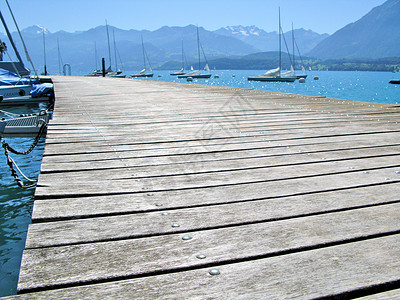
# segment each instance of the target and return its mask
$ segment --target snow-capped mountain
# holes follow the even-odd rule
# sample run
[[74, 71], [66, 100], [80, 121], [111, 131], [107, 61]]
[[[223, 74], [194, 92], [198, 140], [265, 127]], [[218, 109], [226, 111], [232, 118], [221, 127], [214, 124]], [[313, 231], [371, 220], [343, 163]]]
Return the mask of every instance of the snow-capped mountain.
[[28, 27], [22, 30], [21, 32], [24, 34], [28, 35], [32, 35], [43, 34], [43, 30], [45, 34], [49, 34], [51, 32], [48, 29], [41, 25], [34, 25], [29, 27]]
[[[226, 36], [234, 37], [262, 51], [274, 51], [278, 50], [278, 34], [276, 31], [268, 32], [253, 25], [251, 26], [245, 26], [239, 25], [237, 26], [226, 26], [215, 31], [215, 33]], [[302, 29], [295, 29], [294, 32], [296, 40], [301, 52], [305, 53], [309, 51], [328, 36], [328, 34], [319, 34], [310, 30], [306, 30], [301, 28]], [[291, 33], [287, 33], [287, 40], [291, 42]]]
[[260, 36], [266, 33], [265, 31], [253, 25], [254, 26], [245, 26], [240, 25], [236, 26], [227, 26], [220, 29], [224, 29], [234, 35], [238, 36], [242, 35], [243, 36]]

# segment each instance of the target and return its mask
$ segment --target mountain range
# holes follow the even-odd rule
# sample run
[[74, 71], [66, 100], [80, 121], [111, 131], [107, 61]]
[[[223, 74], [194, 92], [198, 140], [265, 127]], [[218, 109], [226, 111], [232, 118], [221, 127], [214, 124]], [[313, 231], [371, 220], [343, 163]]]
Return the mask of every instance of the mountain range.
[[[112, 67], [115, 68], [115, 61], [122, 61], [125, 70], [137, 70], [143, 67], [143, 59], [141, 43], [141, 37], [143, 37], [145, 49], [154, 69], [168, 62], [172, 63], [173, 68], [180, 67], [182, 54], [181, 49], [183, 43], [185, 56], [189, 64], [194, 64], [197, 60], [197, 45], [196, 26], [190, 25], [182, 27], [173, 27], [165, 26], [153, 31], [143, 30], [123, 30], [112, 26], [108, 26], [111, 54]], [[60, 50], [62, 62], [70, 64], [74, 72], [89, 72], [96, 68], [100, 68], [100, 58], [105, 57], [107, 66], [109, 62], [107, 31], [107, 27], [103, 25], [89, 30], [71, 33], [63, 31], [52, 33], [45, 29], [44, 35], [42, 27], [36, 25], [24, 29], [21, 31], [28, 48], [36, 69], [43, 70], [44, 61], [43, 48], [45, 43], [46, 51], [46, 63], [49, 73], [58, 73], [58, 50]], [[209, 31], [199, 26], [199, 33], [201, 44], [207, 60], [211, 60], [223, 57], [238, 57], [262, 51], [276, 51], [278, 47], [278, 36], [276, 32], [268, 33], [254, 26], [230, 26], [213, 31]], [[294, 33], [300, 50], [303, 46], [305, 52], [309, 50], [316, 44], [327, 37], [327, 33], [322, 35], [309, 30], [297, 29]], [[23, 49], [16, 32], [12, 34], [18, 49]], [[291, 43], [291, 31], [285, 34], [289, 43]], [[0, 34], [0, 39], [7, 42], [6, 36]], [[237, 28], [241, 28], [241, 34], [236, 33]], [[114, 51], [114, 38], [117, 51]], [[94, 55], [97, 51], [97, 61]], [[252, 32], [247, 36], [247, 32]]]
[[367, 14], [357, 21], [346, 26], [319, 43], [314, 49], [307, 53], [308, 56], [317, 57], [323, 59], [356, 58], [369, 58], [400, 57], [400, 0], [389, 0], [381, 5], [374, 8]]
[[[323, 60], [332, 59], [367, 58], [400, 57], [400, 0], [388, 0], [383, 4], [376, 7], [359, 20], [344, 27], [331, 35], [318, 33], [300, 28], [293, 31], [301, 55]], [[112, 26], [108, 26], [111, 54], [111, 64], [114, 69], [117, 60], [119, 69], [122, 61], [125, 70], [140, 70], [143, 66], [143, 59], [141, 43], [141, 37], [143, 37], [145, 48], [153, 68], [179, 68], [181, 64], [181, 48], [182, 40], [187, 63], [195, 65], [197, 60], [197, 45], [196, 26], [189, 25], [183, 27], [165, 26], [153, 31], [143, 30], [124, 30]], [[46, 51], [46, 63], [49, 73], [57, 73], [59, 69], [59, 52], [63, 64], [70, 63], [74, 74], [87, 73], [96, 68], [100, 68], [100, 58], [106, 58], [106, 64], [109, 64], [110, 56], [108, 52], [107, 27], [104, 25], [84, 31], [80, 31], [71, 33], [63, 31], [52, 33], [42, 27], [35, 25], [22, 30], [22, 34], [36, 69], [43, 70], [44, 61], [43, 48], [45, 43]], [[211, 32], [199, 26], [199, 33], [202, 47], [210, 62], [218, 60], [228, 62], [226, 65], [241, 66], [264, 57], [271, 57], [271, 53], [278, 50], [278, 35], [276, 31], [268, 32], [255, 26], [227, 26]], [[18, 35], [14, 31], [13, 36], [21, 55], [23, 49]], [[290, 48], [292, 44], [292, 32], [285, 32], [285, 38]], [[12, 57], [13, 52], [6, 36], [0, 33], [0, 39], [6, 42]], [[269, 54], [260, 54], [260, 52], [272, 52]], [[114, 39], [116, 47], [114, 52]]]

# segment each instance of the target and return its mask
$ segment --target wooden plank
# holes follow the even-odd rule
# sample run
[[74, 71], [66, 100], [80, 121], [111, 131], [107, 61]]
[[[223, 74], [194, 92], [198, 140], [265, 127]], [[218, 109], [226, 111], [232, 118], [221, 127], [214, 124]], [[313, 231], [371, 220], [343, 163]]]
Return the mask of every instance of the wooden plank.
[[[288, 166], [266, 167], [262, 169], [254, 170], [246, 170], [217, 172], [193, 174], [186, 174], [185, 166], [182, 166], [182, 175], [159, 177], [142, 177], [127, 179], [116, 179], [112, 176], [108, 176], [109, 170], [99, 171], [84, 172], [83, 176], [79, 176], [79, 173], [65, 173], [62, 177], [57, 174], [42, 175], [44, 178], [51, 179], [47, 181], [46, 185], [37, 187], [36, 195], [40, 197], [45, 194], [48, 197], [99, 194], [132, 193], [143, 192], [143, 190], [156, 191], [162, 191], [184, 189], [197, 189], [224, 186], [247, 185], [257, 183], [265, 183], [266, 185], [279, 180], [283, 181], [295, 179], [312, 178], [320, 179], [324, 176], [330, 176], [340, 174], [344, 176], [351, 177], [356, 172], [362, 173], [368, 171], [370, 172], [377, 169], [387, 170], [386, 176], [381, 179], [390, 178], [387, 180], [392, 180], [394, 174], [400, 167], [398, 156], [383, 157], [371, 158], [349, 161], [324, 162], [313, 164], [305, 164], [298, 168], [296, 166]], [[133, 167], [129, 172], [135, 172]], [[361, 176], [370, 176], [369, 173]]]
[[[209, 214], [213, 216], [211, 205], [218, 205], [227, 210], [231, 207], [241, 207], [236, 210], [245, 212], [252, 209], [262, 215], [261, 219], [279, 218], [290, 215], [297, 211], [298, 214], [303, 214], [363, 205], [370, 205], [387, 201], [398, 200], [399, 182], [382, 181], [377, 183], [366, 181], [354, 186], [345, 178], [342, 182], [327, 180], [316, 186], [309, 181], [304, 182], [302, 189], [294, 188], [289, 182], [284, 190], [277, 188], [258, 192], [258, 185], [251, 194], [245, 189], [209, 189], [208, 194], [194, 191], [190, 194], [191, 200], [187, 201], [188, 196], [183, 192], [174, 191], [149, 193], [144, 191], [142, 194], [101, 196], [36, 200], [33, 211], [32, 218], [33, 223], [40, 223], [48, 220], [53, 221], [105, 216], [113, 216], [131, 214], [135, 216], [146, 211], [160, 213], [164, 211], [174, 214], [178, 213], [183, 215], [179, 218], [196, 220], [195, 216], [204, 216], [198, 218], [202, 220], [207, 219], [207, 226], [217, 226], [220, 216], [212, 218], [212, 222], [205, 217]], [[32, 238], [37, 224], [30, 226], [27, 245], [38, 242]], [[239, 222], [248, 214], [234, 214], [234, 218]], [[299, 185], [300, 181], [293, 181], [293, 185]], [[231, 215], [222, 217], [221, 222]], [[52, 223], [45, 226], [53, 227]]]
[[[109, 204], [100, 210], [95, 203], [89, 212], [86, 200], [81, 201], [74, 208], [77, 212], [73, 215], [69, 209], [67, 213], [74, 219], [44, 223], [36, 223], [30, 225], [26, 248], [48, 247], [63, 244], [75, 244], [109, 240], [111, 239], [118, 240], [178, 232], [190, 232], [200, 229], [208, 229], [239, 226], [246, 224], [264, 222], [271, 222], [282, 219], [288, 219], [306, 215], [323, 214], [344, 210], [352, 210], [363, 207], [373, 207], [390, 203], [400, 202], [400, 197], [398, 193], [400, 189], [400, 182], [349, 189], [288, 197], [249, 201], [244, 199], [238, 202], [219, 205], [185, 208], [167, 209], [175, 203], [165, 203], [159, 198], [153, 199], [154, 202], [147, 201], [147, 209], [158, 210], [145, 213], [134, 213], [122, 214], [123, 210], [129, 209], [125, 202], [111, 199], [107, 201], [98, 201], [100, 205]], [[45, 218], [47, 213], [51, 217], [63, 216], [63, 212], [59, 211], [62, 206], [59, 201], [49, 205], [46, 200], [39, 203], [37, 209], [35, 204], [35, 215]], [[120, 208], [120, 212], [110, 216], [96, 217], [92, 214], [100, 213], [108, 214]], [[84, 215], [85, 211], [91, 214], [91, 219]], [[64, 202], [70, 206], [71, 198]], [[138, 205], [134, 201], [134, 209], [138, 209]], [[179, 227], [172, 227], [172, 224], [179, 224]], [[41, 220], [33, 219], [34, 223]], [[40, 209], [41, 203], [44, 209]], [[106, 210], [109, 206], [111, 211]], [[163, 204], [161, 207], [156, 204]]]
[[[196, 254], [205, 254], [207, 265], [223, 265], [227, 263], [251, 260], [255, 270], [260, 269], [258, 258], [278, 256], [307, 249], [324, 248], [328, 245], [339, 243], [348, 244], [346, 242], [369, 238], [364, 243], [367, 248], [369, 243], [375, 244], [373, 237], [389, 234], [387, 251], [399, 253], [394, 247], [400, 246], [400, 234], [390, 235], [400, 232], [400, 203], [377, 207], [360, 209], [353, 211], [279, 221], [271, 223], [262, 223], [204, 231], [196, 231], [188, 234], [193, 238], [187, 241], [182, 240], [182, 234], [176, 234], [139, 239], [69, 246], [65, 246], [25, 250], [19, 282], [19, 290], [49, 288], [53, 285], [58, 286], [109, 281], [114, 279], [128, 278], [158, 272], [166, 272], [171, 269], [184, 269], [204, 266], [205, 261], [196, 258]], [[400, 268], [395, 268], [388, 273], [400, 280]], [[313, 256], [314, 270], [324, 267], [325, 261], [317, 262]], [[360, 261], [360, 268], [371, 268], [372, 261]], [[398, 262], [392, 260], [388, 263], [391, 267], [400, 266]], [[286, 263], [277, 269], [293, 268]], [[392, 222], [384, 222], [388, 218]], [[60, 269], [60, 264], [65, 266]], [[309, 276], [314, 276], [315, 271]]]
[[[181, 173], [183, 168], [178, 165], [185, 163], [185, 170], [192, 173], [217, 172], [242, 169], [260, 169], [279, 166], [297, 165], [306, 164], [315, 164], [329, 162], [347, 161], [351, 163], [364, 159], [376, 157], [386, 157], [391, 156], [395, 157], [400, 154], [400, 145], [391, 145], [375, 147], [355, 147], [352, 149], [343, 149], [341, 145], [335, 145], [329, 144], [329, 150], [324, 151], [321, 146], [317, 151], [315, 145], [311, 151], [297, 150], [307, 148], [305, 147], [283, 147], [272, 149], [249, 149], [235, 149], [231, 151], [219, 150], [207, 156], [205, 152], [197, 152], [203, 154], [200, 156], [196, 154], [197, 148], [189, 148], [181, 149], [182, 153], [178, 152], [175, 156], [171, 153], [166, 152], [165, 155], [169, 155], [169, 161], [162, 163], [158, 162], [158, 157], [145, 157], [151, 155], [140, 153], [141, 157], [124, 157], [114, 154], [103, 158], [99, 155], [98, 160], [91, 160], [81, 167], [81, 161], [72, 159], [68, 156], [62, 160], [69, 162], [69, 166], [76, 166], [72, 169], [63, 168], [64, 164], [58, 165], [53, 163], [54, 169], [42, 170], [41, 175], [43, 179], [55, 173], [81, 173], [72, 175], [75, 179], [79, 176], [85, 176], [93, 174], [97, 171], [108, 169], [117, 169], [121, 168], [121, 161], [125, 164], [134, 168], [134, 176], [131, 170], [127, 171], [121, 170], [115, 173], [110, 172], [108, 179], [129, 178], [134, 178], [150, 176], [165, 176]], [[141, 160], [148, 164], [141, 167], [139, 158], [146, 158]], [[49, 165], [48, 160], [44, 161]]]

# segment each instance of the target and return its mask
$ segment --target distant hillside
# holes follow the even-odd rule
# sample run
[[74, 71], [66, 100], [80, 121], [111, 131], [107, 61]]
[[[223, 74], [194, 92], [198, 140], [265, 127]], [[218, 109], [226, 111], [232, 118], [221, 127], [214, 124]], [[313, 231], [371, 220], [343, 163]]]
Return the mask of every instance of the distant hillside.
[[[146, 50], [153, 68], [157, 68], [168, 62], [175, 66], [181, 64], [181, 44], [183, 39], [186, 61], [197, 61], [197, 45], [196, 26], [190, 25], [184, 27], [164, 26], [154, 31], [142, 30], [124, 30], [108, 25], [110, 38], [112, 67], [115, 68], [115, 54], [113, 44], [113, 36], [116, 42], [118, 67], [121, 68], [121, 60], [125, 70], [138, 70], [142, 68], [142, 59], [141, 36], [143, 37]], [[106, 64], [109, 65], [109, 60], [106, 30], [106, 26], [102, 25], [88, 30], [70, 33], [63, 31], [52, 33], [45, 29], [46, 61], [48, 71], [53, 74], [58, 72], [59, 68], [58, 55], [58, 40], [62, 63], [70, 63], [73, 73], [89, 72], [96, 68], [95, 47], [97, 51], [97, 65], [99, 69], [102, 56], [106, 59]], [[264, 49], [278, 50], [278, 37], [276, 32], [268, 33], [254, 26], [230, 26], [216, 31], [209, 31], [199, 26], [199, 32], [201, 43], [208, 60], [225, 57], [232, 57], [265, 51]], [[44, 60], [43, 51], [43, 28], [39, 26], [33, 26], [21, 30], [36, 69], [43, 71]], [[297, 42], [302, 53], [320, 41], [325, 36], [298, 28], [295, 32]], [[25, 58], [19, 36], [14, 31], [13, 36], [21, 55]], [[0, 33], [0, 39], [10, 45], [8, 38]], [[291, 44], [291, 34], [287, 34], [287, 41]], [[9, 46], [9, 53], [14, 56], [13, 50]]]
[[[143, 61], [141, 43], [141, 36], [143, 36], [145, 47], [153, 67], [157, 67], [169, 60], [181, 60], [181, 44], [183, 39], [186, 58], [191, 61], [197, 57], [197, 47], [196, 26], [190, 25], [183, 27], [170, 27], [166, 26], [154, 31], [123, 30], [109, 25], [112, 65], [115, 69], [115, 56], [113, 44], [113, 36], [114, 34], [118, 52], [116, 61], [122, 61], [126, 70], [141, 70]], [[107, 41], [106, 26], [104, 25], [85, 31], [70, 33], [62, 31], [54, 33], [45, 31], [47, 67], [50, 73], [58, 73], [58, 51], [57, 40], [59, 41], [61, 57], [64, 63], [69, 63], [72, 67], [73, 72], [90, 72], [96, 67], [95, 52], [95, 42], [98, 55], [97, 64], [100, 68], [100, 61], [102, 57], [106, 58], [106, 64], [109, 65], [109, 59]], [[240, 55], [256, 52], [259, 50], [234, 37], [223, 36], [200, 27], [199, 32], [202, 46], [208, 59], [225, 56]], [[36, 69], [43, 70], [43, 39], [42, 28], [34, 26], [21, 30]], [[23, 50], [19, 37], [13, 32], [13, 37], [21, 54]], [[0, 34], [0, 39], [10, 45], [6, 36]], [[9, 52], [13, 54], [10, 46]]]
[[[278, 51], [278, 35], [277, 31], [267, 32], [255, 26], [243, 26], [239, 25], [237, 26], [227, 26], [219, 29], [213, 32], [223, 35], [237, 38], [256, 48], [260, 51]], [[329, 36], [328, 34], [319, 34], [315, 32], [301, 28], [294, 30], [295, 39], [302, 54], [308, 52], [318, 44]], [[291, 46], [292, 42], [292, 33], [290, 31], [285, 33], [286, 40]]]
[[[279, 63], [279, 51], [271, 51], [269, 52], [265, 52], [255, 53], [243, 56], [226, 57], [209, 60], [209, 64], [211, 68], [222, 69], [251, 70], [265, 70], [274, 68], [278, 67]], [[178, 62], [171, 61], [159, 67], [160, 69], [169, 70], [176, 69], [180, 66]], [[288, 54], [283, 52], [282, 55], [282, 69], [290, 69], [290, 60]], [[196, 62], [192, 61], [189, 65], [197, 66]], [[296, 62], [300, 62], [300, 58], [296, 56]]]
[[[332, 59], [324, 60], [307, 57], [301, 57], [296, 56], [295, 61], [296, 69], [300, 69], [304, 65], [305, 69], [320, 70], [343, 71], [383, 71], [390, 72], [395, 71], [400, 71], [400, 57], [392, 57], [376, 59]], [[265, 52], [256, 53], [239, 57], [229, 57], [214, 59], [209, 61], [210, 67], [220, 70], [265, 70], [276, 68], [279, 64], [279, 52], [275, 51]], [[180, 66], [179, 62], [170, 61], [159, 68], [161, 69], [168, 70], [178, 69]], [[282, 53], [282, 69], [290, 69], [290, 62], [291, 62], [287, 53]], [[193, 66], [197, 66], [196, 62], [192, 62]]]
[[332, 35], [324, 40], [306, 55], [323, 59], [350, 58], [365, 58], [400, 57], [400, 0], [389, 0], [380, 6], [374, 8], [366, 15], [356, 22], [348, 25], [336, 32]]

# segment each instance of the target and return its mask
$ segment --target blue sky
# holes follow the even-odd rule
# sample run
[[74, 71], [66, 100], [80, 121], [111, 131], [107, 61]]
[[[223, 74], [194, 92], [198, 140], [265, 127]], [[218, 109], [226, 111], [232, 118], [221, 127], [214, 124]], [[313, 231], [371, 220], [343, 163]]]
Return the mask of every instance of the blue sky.
[[[33, 25], [41, 25], [47, 28], [52, 32], [63, 30], [70, 32], [86, 30], [105, 24], [105, 18], [110, 25], [123, 29], [142, 29], [155, 30], [165, 25], [172, 26], [185, 26], [189, 24], [197, 24], [209, 30], [215, 30], [226, 25], [254, 25], [269, 32], [277, 30], [278, 10], [278, 4], [281, 8], [282, 26], [285, 31], [290, 30], [292, 21], [295, 28], [301, 28], [310, 29], [319, 33], [333, 33], [349, 23], [354, 22], [370, 11], [373, 7], [383, 4], [386, 0], [245, 0], [105, 0], [8, 0], [16, 18], [20, 29]], [[9, 15], [5, 2], [1, 0], [0, 9], [7, 20]], [[14, 25], [9, 28], [14, 32]], [[11, 20], [6, 22], [11, 25]], [[4, 32], [2, 25], [0, 30]]]

